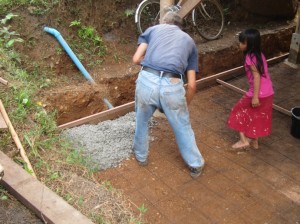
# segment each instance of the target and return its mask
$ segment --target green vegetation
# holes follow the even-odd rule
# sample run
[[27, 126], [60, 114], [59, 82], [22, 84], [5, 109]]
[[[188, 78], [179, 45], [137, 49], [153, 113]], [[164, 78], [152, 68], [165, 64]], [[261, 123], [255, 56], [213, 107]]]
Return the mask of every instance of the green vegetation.
[[20, 35], [14, 31], [10, 31], [11, 26], [5, 26], [13, 17], [17, 17], [18, 16], [11, 13], [10, 13], [3, 19], [1, 19], [0, 34], [0, 44], [6, 46], [4, 47], [9, 48], [13, 46], [15, 42], [23, 42], [23, 39], [16, 37]]
[[105, 56], [107, 52], [107, 48], [104, 43], [102, 39], [98, 34], [96, 30], [96, 29], [91, 26], [86, 26], [82, 25], [81, 21], [77, 20], [70, 22], [70, 27], [75, 27], [77, 30], [77, 34], [80, 39], [80, 43], [71, 40], [73, 47], [83, 49], [88, 54], [95, 54], [101, 57]]
[[145, 214], [146, 213], [148, 209], [146, 208], [144, 204], [143, 204], [137, 209], [143, 214]]
[[48, 12], [61, 1], [59, 0], [54, 0], [50, 1], [44, 0], [0, 0], [0, 15], [5, 13], [10, 9], [13, 7], [18, 7], [25, 6], [30, 7], [29, 9], [32, 14], [35, 15], [40, 15], [44, 14]]
[[[9, 85], [5, 86], [0, 83], [0, 98], [4, 105], [11, 121], [20, 139], [38, 179], [62, 197], [72, 205], [80, 210], [91, 218], [96, 223], [108, 223], [100, 212], [91, 213], [91, 211], [85, 211], [84, 208], [88, 195], [75, 195], [67, 189], [65, 181], [65, 174], [74, 172], [84, 178], [91, 180], [93, 171], [89, 167], [89, 158], [84, 157], [80, 150], [74, 148], [71, 143], [62, 136], [56, 125], [57, 111], [47, 111], [41, 96], [41, 92], [45, 92], [57, 82], [68, 82], [70, 78], [65, 76], [59, 77], [53, 75], [52, 69], [41, 69], [39, 62], [31, 60], [24, 55], [19, 54], [18, 49], [28, 49], [28, 45], [32, 49], [39, 44], [37, 37], [11, 28], [22, 24], [20, 16], [10, 12], [11, 8], [25, 7], [35, 18], [47, 13], [55, 6], [61, 2], [58, 0], [49, 1], [37, 0], [0, 0], [0, 77], [9, 81]], [[70, 35], [70, 42], [75, 50], [79, 58], [82, 59], [89, 57], [89, 65], [102, 64], [103, 58], [107, 53], [107, 48], [102, 39], [93, 26], [85, 25], [79, 20], [74, 20], [70, 25], [70, 33], [77, 31], [75, 36]], [[9, 152], [12, 159], [30, 173], [26, 164], [20, 156], [9, 131], [4, 131], [0, 133], [0, 148], [5, 153]], [[116, 190], [109, 181], [105, 181], [102, 186], [107, 192], [112, 193]], [[10, 197], [4, 189], [0, 188], [0, 200], [8, 200]], [[58, 46], [51, 54], [57, 56], [65, 53], [64, 51]], [[113, 59], [117, 62], [123, 59], [121, 55], [115, 54]], [[130, 223], [142, 223], [139, 218], [131, 218]], [[34, 24], [31, 29], [39, 29], [40, 24]], [[126, 17], [131, 16], [132, 12], [125, 12]], [[140, 207], [140, 212], [144, 213], [147, 209]], [[20, 37], [18, 31], [24, 35], [24, 41]], [[55, 22], [61, 21], [61, 18], [56, 18]], [[44, 56], [41, 51], [41, 57]], [[28, 32], [33, 31], [29, 29]]]
[[126, 17], [130, 17], [134, 16], [135, 12], [135, 10], [133, 9], [126, 9], [125, 11], [125, 15]]
[[3, 201], [9, 200], [9, 195], [7, 191], [0, 185], [0, 200]]

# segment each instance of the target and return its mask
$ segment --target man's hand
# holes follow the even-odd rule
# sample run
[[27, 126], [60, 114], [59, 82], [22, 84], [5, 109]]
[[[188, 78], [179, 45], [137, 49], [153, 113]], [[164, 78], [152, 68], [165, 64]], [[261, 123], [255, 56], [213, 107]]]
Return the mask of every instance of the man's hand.
[[187, 73], [187, 77], [188, 81], [187, 85], [186, 96], [187, 104], [189, 105], [193, 98], [196, 91], [196, 72], [193, 70], [188, 70]]

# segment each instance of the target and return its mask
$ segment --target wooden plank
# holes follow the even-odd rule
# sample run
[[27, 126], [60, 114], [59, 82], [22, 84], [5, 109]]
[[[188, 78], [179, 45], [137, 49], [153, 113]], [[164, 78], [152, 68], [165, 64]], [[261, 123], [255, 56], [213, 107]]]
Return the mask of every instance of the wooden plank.
[[162, 19], [165, 13], [165, 9], [164, 11], [165, 8], [175, 4], [175, 0], [160, 0], [160, 24], [162, 21]]
[[[135, 102], [133, 101], [126, 104], [116, 107], [112, 109], [100, 112], [71, 122], [58, 126], [59, 129], [71, 128], [77, 126], [84, 124], [96, 124], [102, 121], [108, 120], [111, 119], [115, 119], [118, 117], [125, 115], [127, 113], [134, 111], [134, 106]], [[244, 71], [242, 66], [236, 68], [225, 71], [212, 76], [207, 77], [196, 81], [197, 89], [200, 89], [200, 87], [206, 87], [210, 85], [211, 84], [215, 84], [217, 78], [227, 78], [231, 76], [240, 74]], [[269, 63], [273, 63], [278, 62], [282, 60], [288, 56], [288, 53], [282, 55], [268, 60]]]
[[9, 84], [7, 83], [9, 82], [0, 77], [0, 82], [5, 85]]
[[1, 181], [1, 183], [12, 195], [44, 221], [44, 223], [53, 223], [68, 224], [72, 223], [81, 224], [92, 224], [93, 222], [70, 205], [64, 200], [39, 181], [33, 177], [29, 174], [17, 164], [13, 161], [0, 150], [0, 158], [1, 164], [5, 170], [5, 174]]
[[[196, 81], [197, 89], [200, 89], [207, 86], [212, 85], [216, 83], [216, 79], [218, 79], [222, 78], [223, 80], [229, 78], [233, 76], [242, 74], [244, 71], [244, 70], [243, 66], [240, 66], [238, 67], [218, 73], [214, 75], [200, 79]], [[286, 53], [281, 55], [267, 60], [268, 64], [270, 65], [282, 61], [288, 57], [289, 53]]]
[[[219, 79], [216, 80], [216, 81], [223, 86], [224, 86], [235, 91], [239, 93], [244, 94], [247, 92], [235, 86], [223, 81]], [[292, 116], [292, 115], [291, 111], [289, 111], [275, 104], [273, 104], [273, 109], [274, 109], [286, 115], [291, 116]]]
[[179, 15], [183, 18], [189, 14], [196, 6], [198, 4], [202, 1], [200, 0], [188, 0], [183, 3], [181, 8], [179, 12]]
[[0, 112], [0, 129], [7, 129], [8, 127], [2, 115], [1, 110]]
[[18, 149], [23, 160], [26, 162], [28, 170], [32, 172], [32, 174], [36, 179], [36, 175], [28, 158], [20, 140], [7, 114], [3, 104], [1, 100], [0, 101], [0, 114], [1, 112], [4, 119], [7, 125], [13, 139]]
[[135, 102], [133, 101], [126, 104], [116, 107], [113, 108], [109, 110], [103, 111], [99, 113], [94, 114], [80, 119], [58, 126], [59, 129], [71, 128], [77, 126], [84, 124], [96, 124], [102, 121], [113, 119], [115, 119], [128, 113], [134, 111], [134, 108]]

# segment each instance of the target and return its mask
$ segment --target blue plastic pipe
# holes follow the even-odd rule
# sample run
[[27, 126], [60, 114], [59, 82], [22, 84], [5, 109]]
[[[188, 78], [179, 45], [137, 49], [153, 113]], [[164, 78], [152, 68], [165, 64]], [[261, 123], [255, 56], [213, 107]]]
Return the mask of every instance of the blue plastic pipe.
[[108, 107], [108, 109], [111, 109], [115, 107], [105, 98], [103, 99], [105, 103]]
[[44, 27], [44, 31], [49, 33], [56, 37], [56, 38], [62, 46], [67, 53], [71, 58], [77, 67], [89, 81], [93, 84], [95, 84], [95, 82], [81, 63], [77, 57], [73, 52], [59, 32], [55, 29], [47, 27]]

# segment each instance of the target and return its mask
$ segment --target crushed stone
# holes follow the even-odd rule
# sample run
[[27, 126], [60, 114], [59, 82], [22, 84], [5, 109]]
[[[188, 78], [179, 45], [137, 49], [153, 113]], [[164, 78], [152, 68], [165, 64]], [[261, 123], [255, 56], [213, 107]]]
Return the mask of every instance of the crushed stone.
[[[95, 169], [103, 170], [105, 169], [119, 166], [123, 160], [128, 159], [133, 154], [132, 148], [135, 130], [135, 112], [131, 112], [127, 114], [114, 120], [109, 120], [101, 122], [95, 125], [88, 124], [68, 129], [63, 132], [63, 135], [67, 137], [73, 144], [76, 149], [82, 151], [84, 155], [89, 158], [89, 164], [90, 168]], [[157, 124], [153, 117], [148, 124], [150, 128]], [[151, 136], [150, 140], [154, 140]]]

